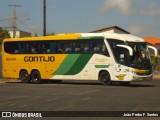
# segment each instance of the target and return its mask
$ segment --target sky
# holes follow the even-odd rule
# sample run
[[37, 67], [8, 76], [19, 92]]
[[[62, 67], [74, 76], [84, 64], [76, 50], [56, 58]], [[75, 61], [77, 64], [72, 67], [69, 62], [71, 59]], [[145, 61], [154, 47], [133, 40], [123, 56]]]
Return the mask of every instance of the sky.
[[[62, 33], [81, 33], [88, 32], [94, 30], [112, 26], [118, 26], [130, 32], [135, 35], [142, 37], [147, 36], [151, 36], [160, 37], [160, 0], [47, 0], [47, 6], [47, 33], [53, 33], [53, 32], [57, 34]], [[12, 26], [12, 19], [13, 13], [13, 8], [8, 6], [9, 5], [14, 4], [21, 5], [21, 7], [17, 7], [16, 11], [17, 15], [17, 28], [21, 30], [30, 32], [33, 34], [43, 35], [43, 0], [0, 0], [0, 27], [8, 28]], [[3, 20], [8, 19], [10, 20]]]

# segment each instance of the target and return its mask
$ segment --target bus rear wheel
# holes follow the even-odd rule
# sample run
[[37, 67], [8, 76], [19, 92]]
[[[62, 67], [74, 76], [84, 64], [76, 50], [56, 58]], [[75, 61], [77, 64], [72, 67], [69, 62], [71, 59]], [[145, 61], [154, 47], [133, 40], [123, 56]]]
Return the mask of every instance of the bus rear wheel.
[[110, 85], [111, 83], [110, 76], [108, 72], [102, 72], [99, 77], [99, 79], [102, 85]]
[[35, 70], [37, 71], [33, 71], [31, 74], [31, 82], [35, 84], [40, 84], [41, 82], [41, 76], [39, 72], [40, 71]]
[[20, 74], [19, 79], [20, 79], [22, 83], [29, 83], [30, 81], [30, 77], [27, 71], [25, 70], [21, 71]]

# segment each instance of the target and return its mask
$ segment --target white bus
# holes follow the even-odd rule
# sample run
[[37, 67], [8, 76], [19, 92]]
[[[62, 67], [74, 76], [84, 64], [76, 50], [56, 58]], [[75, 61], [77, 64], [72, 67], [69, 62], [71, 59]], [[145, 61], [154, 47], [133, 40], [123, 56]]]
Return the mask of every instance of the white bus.
[[74, 34], [62, 34], [51, 36], [35, 37], [17, 38], [5, 39], [2, 44], [2, 52], [3, 76], [10, 78], [20, 78], [21, 81], [27, 83], [31, 82], [34, 83], [41, 83], [41, 81], [45, 79], [56, 80], [98, 80], [104, 85], [108, 85], [115, 81], [117, 81], [123, 84], [128, 84], [133, 81], [148, 80], [152, 79], [153, 72], [152, 68], [150, 55], [147, 48], [151, 48], [155, 50], [155, 55], [157, 55], [157, 50], [153, 47], [147, 45], [144, 39], [128, 34], [104, 33], [76, 33]]

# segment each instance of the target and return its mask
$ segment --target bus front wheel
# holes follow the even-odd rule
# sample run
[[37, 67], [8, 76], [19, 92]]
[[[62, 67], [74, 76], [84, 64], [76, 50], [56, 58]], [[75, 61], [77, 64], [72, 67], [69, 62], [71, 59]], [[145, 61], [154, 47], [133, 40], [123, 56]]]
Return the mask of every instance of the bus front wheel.
[[110, 76], [108, 72], [102, 72], [99, 77], [99, 79], [102, 85], [110, 85], [111, 83]]
[[31, 82], [35, 84], [40, 84], [41, 82], [41, 76], [39, 72], [40, 71], [35, 70], [37, 71], [33, 71], [31, 74]]
[[19, 79], [20, 79], [22, 83], [29, 83], [30, 81], [30, 77], [27, 71], [25, 70], [21, 71], [20, 74]]

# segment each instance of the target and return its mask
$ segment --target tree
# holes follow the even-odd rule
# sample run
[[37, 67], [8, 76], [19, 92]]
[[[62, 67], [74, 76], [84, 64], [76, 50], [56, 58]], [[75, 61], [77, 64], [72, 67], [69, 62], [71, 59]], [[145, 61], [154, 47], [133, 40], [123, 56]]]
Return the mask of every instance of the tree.
[[10, 35], [8, 31], [0, 27], [0, 43], [4, 40], [2, 39], [9, 38], [10, 38]]
[[160, 56], [159, 55], [157, 56], [153, 56], [152, 54], [151, 59], [152, 57], [152, 62], [153, 68], [156, 72], [159, 71], [160, 71]]

